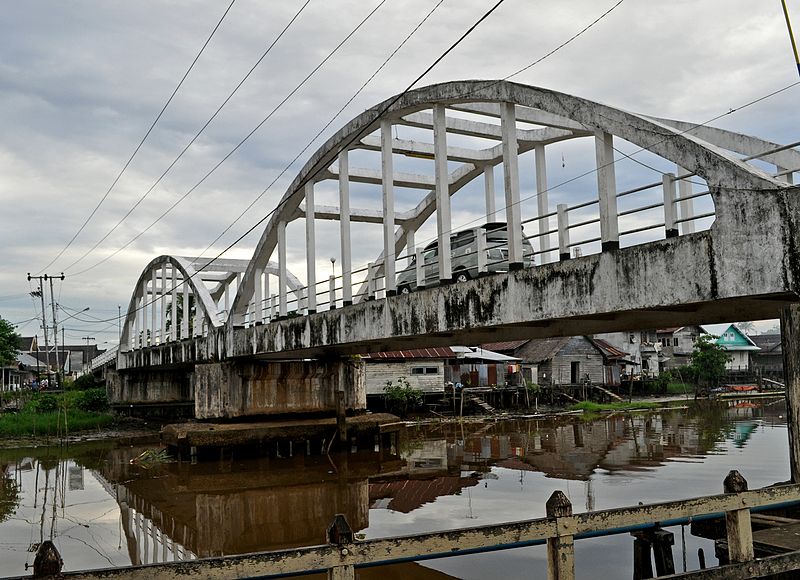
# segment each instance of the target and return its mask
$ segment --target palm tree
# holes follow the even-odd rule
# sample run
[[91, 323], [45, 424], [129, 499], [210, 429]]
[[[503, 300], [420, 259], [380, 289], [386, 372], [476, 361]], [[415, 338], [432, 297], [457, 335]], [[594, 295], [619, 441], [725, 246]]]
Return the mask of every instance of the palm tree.
[[753, 322], [749, 321], [742, 322], [736, 323], [736, 326], [743, 332], [748, 335], [755, 334], [755, 326]]

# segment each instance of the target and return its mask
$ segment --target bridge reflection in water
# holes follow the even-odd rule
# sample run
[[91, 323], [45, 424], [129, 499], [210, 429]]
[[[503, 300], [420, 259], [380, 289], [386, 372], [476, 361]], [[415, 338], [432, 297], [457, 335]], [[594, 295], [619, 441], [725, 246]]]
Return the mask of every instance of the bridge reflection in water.
[[[9, 547], [9, 559], [0, 564], [0, 576], [20, 573], [31, 530], [19, 528], [23, 520], [37, 523], [33, 539], [46, 538], [51, 527], [68, 570], [126, 564], [148, 564], [298, 547], [325, 543], [325, 530], [337, 513], [343, 513], [353, 528], [370, 538], [516, 520], [543, 515], [544, 499], [556, 488], [569, 489], [570, 481], [576, 512], [719, 492], [719, 472], [740, 468], [755, 487], [785, 479], [785, 407], [781, 404], [715, 404], [674, 411], [583, 420], [578, 418], [506, 420], [489, 423], [437, 424], [410, 428], [394, 454], [366, 452], [320, 456], [297, 455], [283, 459], [160, 464], [147, 468], [129, 463], [145, 446], [71, 447], [59, 461], [44, 450], [26, 450], [17, 460], [0, 459], [9, 480], [20, 484], [19, 504], [11, 518], [0, 522], [0, 544]], [[518, 551], [450, 559], [435, 566], [457, 576], [473, 576], [501, 564], [511, 578], [535, 573], [543, 555], [537, 547]], [[593, 565], [619, 571], [630, 557], [630, 538], [619, 537], [613, 550], [598, 554]], [[447, 577], [427, 567], [411, 564], [380, 573], [422, 577]], [[52, 503], [57, 496], [56, 511], [49, 507], [45, 516], [24, 511], [32, 506]], [[593, 540], [580, 547], [593, 553], [606, 540]], [[86, 545], [95, 546], [94, 561]], [[102, 541], [113, 536], [113, 547]], [[696, 551], [689, 550], [689, 567]], [[108, 518], [97, 519], [111, 507]], [[122, 531], [117, 550], [118, 524]], [[98, 556], [102, 551], [114, 561]]]

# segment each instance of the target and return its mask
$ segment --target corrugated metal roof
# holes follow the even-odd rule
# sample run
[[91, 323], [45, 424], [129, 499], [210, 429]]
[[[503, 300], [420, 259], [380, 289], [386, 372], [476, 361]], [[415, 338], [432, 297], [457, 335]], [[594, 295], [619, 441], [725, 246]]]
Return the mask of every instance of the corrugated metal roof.
[[525, 340], [505, 341], [483, 344], [482, 343], [481, 348], [492, 351], [498, 352], [509, 351], [513, 351], [529, 342], [529, 338]]
[[405, 350], [370, 353], [362, 356], [366, 358], [377, 359], [389, 359], [393, 360], [414, 359], [422, 359], [427, 358], [434, 359], [443, 359], [456, 358], [455, 352], [448, 347], [435, 347], [433, 348], [425, 348]]

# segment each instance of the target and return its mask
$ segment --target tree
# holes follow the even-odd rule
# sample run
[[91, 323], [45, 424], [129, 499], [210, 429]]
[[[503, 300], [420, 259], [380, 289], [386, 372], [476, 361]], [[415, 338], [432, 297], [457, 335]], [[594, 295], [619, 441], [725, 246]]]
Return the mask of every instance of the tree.
[[20, 345], [21, 337], [16, 333], [12, 324], [1, 317], [0, 318], [0, 365], [5, 366], [13, 364], [16, 360], [16, 355]]
[[[178, 330], [182, 329], [183, 325], [184, 308], [183, 307], [183, 295], [178, 293], [176, 302], [177, 310], [177, 326]], [[194, 296], [189, 294], [189, 317], [188, 321], [189, 331], [189, 336], [192, 336], [195, 314], [196, 310]], [[171, 301], [167, 304], [166, 311], [166, 329], [170, 331], [172, 323], [172, 309], [173, 305]]]
[[752, 335], [755, 331], [755, 326], [753, 322], [749, 321], [742, 322], [736, 323], [736, 326], [743, 332], [748, 335]]
[[723, 348], [715, 342], [718, 337], [714, 335], [701, 335], [695, 343], [693, 352], [691, 356], [691, 366], [695, 374], [695, 383], [698, 388], [702, 387], [707, 390], [719, 385], [720, 380], [724, 377], [726, 370], [726, 364], [731, 358]]

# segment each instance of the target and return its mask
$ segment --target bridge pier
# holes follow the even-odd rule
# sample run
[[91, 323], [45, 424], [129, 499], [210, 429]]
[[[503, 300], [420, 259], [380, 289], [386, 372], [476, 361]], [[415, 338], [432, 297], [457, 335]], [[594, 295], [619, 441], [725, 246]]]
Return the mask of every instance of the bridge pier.
[[294, 361], [237, 360], [221, 363], [197, 364], [195, 368], [195, 409], [197, 419], [216, 419], [255, 416], [318, 415], [336, 415], [342, 418], [348, 412], [361, 412], [366, 410], [366, 392], [364, 363], [357, 359], [339, 359]]
[[787, 417], [791, 478], [793, 483], [800, 483], [800, 304], [791, 304], [784, 307], [781, 312], [781, 329], [782, 347], [784, 362], [784, 380], [786, 387]]

